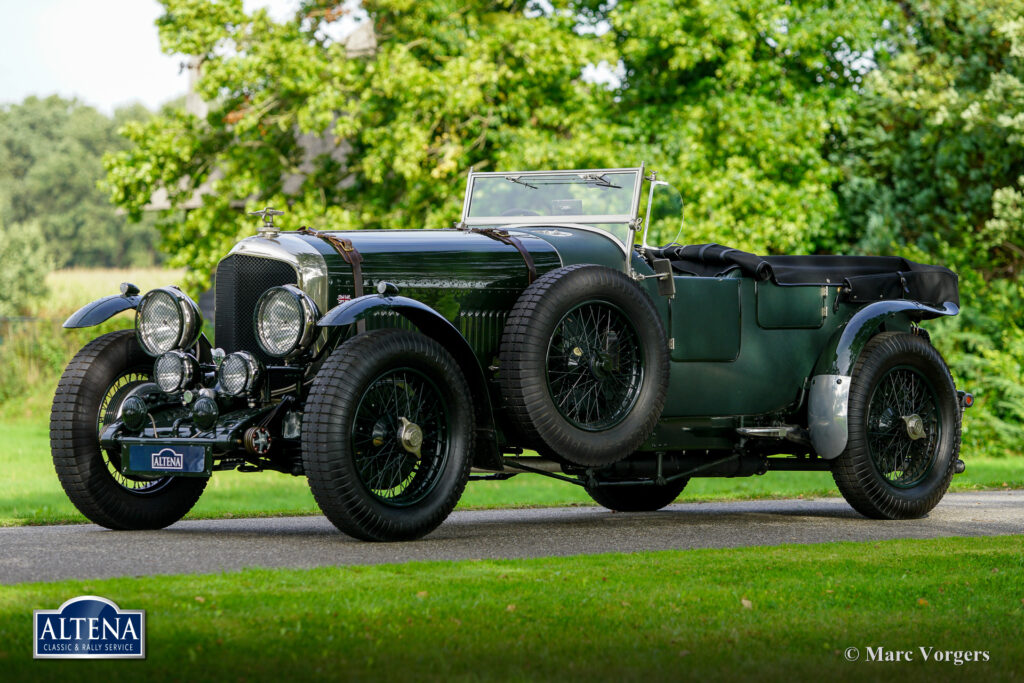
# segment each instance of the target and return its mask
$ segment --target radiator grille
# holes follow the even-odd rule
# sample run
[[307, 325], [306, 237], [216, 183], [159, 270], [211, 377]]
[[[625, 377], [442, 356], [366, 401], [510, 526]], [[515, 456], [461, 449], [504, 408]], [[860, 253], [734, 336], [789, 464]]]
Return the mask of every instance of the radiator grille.
[[243, 350], [251, 352], [264, 363], [270, 360], [259, 348], [254, 331], [253, 316], [257, 300], [269, 288], [285, 284], [297, 284], [297, 276], [292, 266], [282, 261], [245, 255], [231, 255], [221, 261], [216, 274], [215, 345], [229, 353]]

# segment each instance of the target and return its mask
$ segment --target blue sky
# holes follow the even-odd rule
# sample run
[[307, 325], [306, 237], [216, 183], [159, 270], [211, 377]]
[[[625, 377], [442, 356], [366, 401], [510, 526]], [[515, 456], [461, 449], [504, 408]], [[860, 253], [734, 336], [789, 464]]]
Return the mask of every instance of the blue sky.
[[161, 6], [154, 0], [0, 0], [0, 24], [4, 29], [0, 47], [0, 103], [17, 102], [32, 94], [43, 96], [56, 93], [66, 97], [74, 96], [109, 113], [118, 105], [139, 101], [152, 108], [185, 92], [187, 77], [179, 72], [181, 57], [164, 55], [160, 51], [154, 20], [161, 14]]
[[[182, 56], [161, 54], [155, 21], [163, 10], [156, 0], [0, 0], [0, 103], [19, 102], [29, 95], [45, 96], [56, 93], [66, 97], [75, 97], [109, 114], [117, 106], [137, 101], [153, 108], [184, 93], [187, 87], [187, 75], [179, 73]], [[245, 0], [244, 5], [249, 12], [256, 7], [267, 7], [272, 17], [282, 21], [294, 11], [295, 0]], [[338, 28], [343, 31], [352, 25], [343, 21]]]

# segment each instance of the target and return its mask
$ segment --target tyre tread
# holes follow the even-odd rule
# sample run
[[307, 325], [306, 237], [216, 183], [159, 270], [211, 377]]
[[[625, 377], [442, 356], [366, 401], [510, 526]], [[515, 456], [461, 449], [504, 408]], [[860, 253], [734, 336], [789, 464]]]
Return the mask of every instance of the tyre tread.
[[[961, 415], [959, 407], [955, 405], [951, 438], [952, 452], [940, 481], [922, 496], [913, 499], [897, 494], [876, 475], [862, 430], [850, 428], [847, 447], [834, 463], [832, 471], [834, 481], [847, 502], [859, 513], [869, 518], [890, 520], [919, 518], [924, 516], [938, 504], [948, 490], [959, 454], [961, 439]], [[939, 393], [948, 392], [947, 396], [955, 397], [955, 387], [947, 366], [938, 351], [921, 337], [899, 332], [883, 332], [870, 339], [855, 364], [849, 402], [848, 424], [852, 426], [862, 420], [867, 406], [868, 392], [873, 388], [857, 378], [869, 377], [893, 354], [919, 354], [936, 368], [941, 368], [943, 375], [939, 378], [946, 384], [945, 388], [936, 387]]]

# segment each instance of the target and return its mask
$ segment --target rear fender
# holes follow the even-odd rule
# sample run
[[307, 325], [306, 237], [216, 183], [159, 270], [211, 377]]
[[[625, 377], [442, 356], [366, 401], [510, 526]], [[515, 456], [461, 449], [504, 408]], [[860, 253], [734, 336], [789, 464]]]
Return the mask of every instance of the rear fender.
[[848, 438], [848, 407], [853, 368], [863, 348], [887, 321], [909, 325], [924, 319], [957, 315], [960, 308], [948, 301], [941, 309], [906, 300], [887, 300], [870, 304], [861, 309], [836, 331], [817, 361], [811, 381], [808, 399], [808, 424], [812, 446], [823, 459], [835, 459], [845, 450]]
[[470, 344], [453, 324], [430, 306], [410, 298], [399, 296], [367, 295], [344, 302], [333, 308], [316, 323], [322, 327], [338, 327], [352, 324], [384, 311], [394, 311], [407, 319], [422, 333], [438, 342], [450, 353], [460, 368], [469, 386], [473, 401], [477, 425], [476, 446], [473, 458], [475, 466], [501, 470], [502, 459], [497, 444], [492, 406], [484, 372]]

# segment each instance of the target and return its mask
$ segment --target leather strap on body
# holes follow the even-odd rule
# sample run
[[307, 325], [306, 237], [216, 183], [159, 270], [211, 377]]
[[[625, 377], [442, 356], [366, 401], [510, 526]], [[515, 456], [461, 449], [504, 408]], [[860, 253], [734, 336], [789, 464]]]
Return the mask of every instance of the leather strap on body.
[[[303, 226], [297, 232], [301, 234], [311, 236], [322, 239], [330, 244], [347, 264], [351, 267], [353, 279], [353, 298], [358, 298], [364, 295], [362, 268], [362, 256], [350, 240], [332, 235], [326, 232], [316, 230]], [[357, 330], [360, 334], [365, 331], [365, 321], [361, 320], [357, 322]]]
[[469, 232], [477, 233], [511, 246], [515, 248], [520, 254], [528, 270], [528, 284], [532, 284], [537, 276], [536, 268], [532, 256], [520, 240], [515, 237], [510, 235], [507, 231], [493, 228], [474, 228]]
[[353, 293], [355, 299], [363, 295], [362, 259], [361, 255], [350, 240], [338, 237], [325, 232], [316, 230], [303, 226], [296, 232], [322, 239], [330, 244], [335, 249], [345, 262], [349, 264], [352, 270], [354, 289]]

